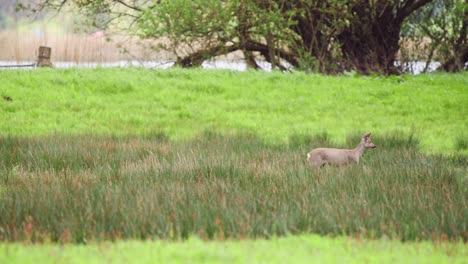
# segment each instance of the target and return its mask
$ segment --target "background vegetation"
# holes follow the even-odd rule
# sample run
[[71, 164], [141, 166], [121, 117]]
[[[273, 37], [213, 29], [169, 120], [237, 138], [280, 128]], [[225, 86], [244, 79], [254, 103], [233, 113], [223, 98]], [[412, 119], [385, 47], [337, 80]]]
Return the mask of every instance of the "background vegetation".
[[141, 61], [165, 61], [172, 57], [166, 52], [156, 52], [146, 46], [157, 45], [158, 41], [143, 41], [124, 32], [116, 32], [110, 29], [104, 32], [102, 28], [88, 25], [86, 17], [78, 12], [58, 13], [49, 11], [33, 13], [23, 9], [39, 1], [33, 0], [0, 0], [0, 51], [0, 65], [33, 62], [37, 60], [38, 46], [48, 46], [52, 48], [52, 60], [55, 66], [64, 61], [70, 65], [92, 66], [96, 63], [117, 63]]
[[[468, 57], [467, 28], [468, 27], [467, 4], [462, 0], [388, 0], [366, 1], [329, 0], [323, 1], [247, 0], [189, 1], [185, 0], [167, 1], [125, 0], [86, 1], [66, 0], [40, 0], [37, 9], [42, 10], [47, 6], [61, 11], [68, 7], [86, 14], [89, 24], [97, 28], [114, 30], [119, 29], [142, 38], [159, 39], [167, 40], [157, 46], [174, 54], [177, 65], [184, 67], [199, 66], [206, 60], [234, 52], [241, 52], [248, 65], [258, 69], [257, 60], [266, 60], [275, 68], [284, 70], [292, 66], [297, 69], [326, 73], [340, 73], [352, 70], [362, 74], [378, 73], [383, 74], [394, 74], [404, 70], [410, 70], [402, 62], [396, 63], [399, 50], [404, 56], [405, 50], [401, 50], [400, 36], [405, 41], [429, 49], [428, 54], [421, 52], [416, 53], [426, 56], [422, 59], [431, 61], [436, 49], [443, 64], [441, 69], [449, 71], [465, 70]], [[428, 45], [419, 45], [423, 38]], [[407, 55], [399, 59], [410, 59]], [[450, 52], [444, 52], [447, 47]]]
[[[403, 26], [402, 31], [400, 55], [403, 65], [410, 66], [408, 62], [418, 60], [426, 61], [426, 65], [423, 72], [428, 71], [430, 62], [434, 60], [438, 61], [442, 63], [440, 68], [446, 71], [458, 71], [466, 69], [466, 63], [468, 60], [468, 7], [466, 2], [454, 0], [437, 0], [430, 4], [425, 6], [411, 15]], [[412, 67], [406, 67], [410, 72]]]
[[[53, 61], [64, 61], [78, 63], [95, 62], [99, 63], [137, 60], [170, 61], [184, 67], [200, 66], [206, 60], [224, 60], [245, 61], [250, 68], [264, 67], [264, 61], [270, 62], [272, 68], [284, 69], [289, 68], [326, 73], [338, 73], [352, 71], [368, 74], [374, 72], [388, 74], [401, 72], [416, 73], [435, 70], [458, 71], [465, 70], [468, 57], [467, 29], [468, 25], [467, 4], [461, 0], [350, 1], [335, 0], [325, 1], [286, 1], [280, 0], [258, 1], [253, 0], [243, 1], [234, 0], [222, 1], [158, 1], [136, 0], [114, 1], [34, 0], [0, 1], [0, 48], [4, 51], [0, 56], [1, 60], [32, 61], [36, 59], [38, 45], [52, 46], [53, 52]], [[62, 11], [57, 16], [56, 10]]]

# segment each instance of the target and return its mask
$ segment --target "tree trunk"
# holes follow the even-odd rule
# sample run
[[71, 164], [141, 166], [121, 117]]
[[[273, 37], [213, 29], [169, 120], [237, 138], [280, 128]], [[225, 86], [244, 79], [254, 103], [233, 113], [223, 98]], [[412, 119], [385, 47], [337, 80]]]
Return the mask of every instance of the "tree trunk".
[[388, 26], [385, 30], [387, 34], [382, 34], [379, 25], [373, 24], [369, 28], [362, 31], [358, 30], [353, 32], [353, 30], [342, 33], [340, 36], [342, 43], [342, 50], [344, 57], [345, 68], [349, 70], [354, 70], [359, 73], [364, 74], [369, 74], [375, 72], [383, 74], [396, 74], [398, 71], [394, 64], [397, 53], [399, 49], [399, 28], [392, 28], [393, 25]]
[[468, 61], [468, 37], [467, 39], [468, 31], [468, 9], [465, 9], [462, 27], [460, 34], [458, 38], [455, 43], [454, 52], [453, 57], [443, 63], [439, 69], [449, 72], [455, 72], [462, 71], [466, 69], [466, 64]]
[[351, 25], [338, 36], [342, 44], [342, 51], [344, 59], [345, 68], [349, 70], [354, 70], [359, 73], [364, 74], [369, 74], [375, 72], [383, 74], [396, 74], [398, 71], [394, 64], [397, 53], [399, 49], [399, 39], [401, 23], [397, 23], [391, 13], [392, 9], [388, 9], [383, 12], [381, 16], [376, 18], [372, 18], [368, 16], [368, 12], [357, 11], [357, 17]]
[[465, 47], [464, 51], [457, 54], [458, 56], [453, 57], [442, 64], [439, 68], [440, 70], [448, 72], [456, 72], [465, 70], [466, 66], [465, 65], [468, 61], [468, 47]]
[[342, 51], [344, 59], [344, 67], [348, 70], [354, 70], [362, 74], [369, 74], [375, 72], [387, 75], [392, 74], [398, 74], [400, 70], [394, 65], [399, 48], [399, 40], [401, 28], [404, 19], [417, 9], [432, 1], [430, 0], [407, 0], [398, 4], [383, 0], [371, 1], [362, 0], [357, 4], [353, 5], [351, 11], [353, 15], [350, 24], [338, 37], [342, 44]]

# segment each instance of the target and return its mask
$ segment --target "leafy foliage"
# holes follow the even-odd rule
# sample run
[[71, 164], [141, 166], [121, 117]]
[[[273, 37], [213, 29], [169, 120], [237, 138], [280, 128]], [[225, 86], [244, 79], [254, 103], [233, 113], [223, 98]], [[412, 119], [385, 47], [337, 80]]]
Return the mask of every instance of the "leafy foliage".
[[434, 59], [438, 61], [442, 62], [442, 69], [449, 71], [458, 71], [466, 69], [466, 63], [468, 60], [468, 39], [467, 35], [468, 29], [468, 4], [462, 0], [437, 0], [432, 3], [424, 7], [409, 17], [402, 30], [403, 42], [410, 40], [411, 45], [403, 45], [402, 53], [404, 61], [424, 59], [427, 62], [424, 71], [428, 70], [429, 63]]
[[338, 73], [352, 70], [366, 74], [375, 72], [387, 74], [397, 73], [394, 63], [399, 47], [398, 41], [401, 27], [405, 18], [432, 0], [374, 1], [360, 0], [356, 1], [340, 0], [315, 1], [257, 0], [240, 0], [190, 1], [186, 0], [130, 1], [103, 0], [97, 1], [55, 0], [43, 0], [42, 4], [58, 8], [67, 3], [72, 3], [76, 8], [86, 10], [91, 17], [96, 14], [107, 15], [109, 23], [118, 19], [116, 26], [123, 26], [144, 38], [166, 39], [168, 43], [158, 46], [174, 53], [177, 58], [177, 64], [184, 67], [198, 66], [205, 60], [236, 51], [240, 51], [249, 65], [258, 69], [256, 61], [261, 58], [271, 63], [274, 68], [285, 70], [291, 67], [326, 73]]

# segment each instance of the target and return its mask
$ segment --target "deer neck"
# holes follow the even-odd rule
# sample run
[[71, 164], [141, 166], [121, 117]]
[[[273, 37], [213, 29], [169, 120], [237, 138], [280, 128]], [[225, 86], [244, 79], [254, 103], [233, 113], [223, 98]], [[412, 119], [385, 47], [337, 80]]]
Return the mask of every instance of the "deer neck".
[[365, 144], [362, 140], [353, 151], [357, 157], [358, 159], [363, 155], [365, 148]]

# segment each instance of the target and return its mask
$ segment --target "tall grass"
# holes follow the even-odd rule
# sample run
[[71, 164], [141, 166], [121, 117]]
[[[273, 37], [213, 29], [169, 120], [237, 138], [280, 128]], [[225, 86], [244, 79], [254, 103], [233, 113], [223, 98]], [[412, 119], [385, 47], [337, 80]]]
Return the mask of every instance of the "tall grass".
[[[297, 137], [288, 144], [270, 144], [256, 136], [248, 134], [225, 136], [210, 132], [190, 140], [172, 142], [163, 133], [136, 137], [129, 136], [109, 137], [90, 136], [2, 137], [0, 143], [0, 241], [44, 241], [81, 242], [105, 239], [185, 238], [194, 235], [204, 238], [233, 238], [262, 237], [309, 232], [334, 235], [349, 234], [371, 237], [385, 236], [405, 240], [440, 238], [467, 239], [467, 156], [436, 156], [422, 154], [418, 149], [418, 143], [414, 139], [375, 135], [376, 150], [367, 152], [361, 165], [343, 169], [328, 167], [322, 170], [312, 170], [305, 161], [305, 154], [311, 146], [332, 144], [324, 137]], [[352, 147], [359, 141], [357, 136], [350, 136], [345, 146]]]

